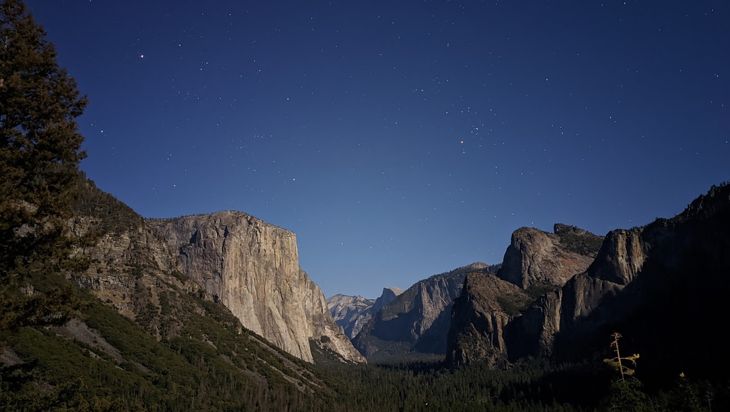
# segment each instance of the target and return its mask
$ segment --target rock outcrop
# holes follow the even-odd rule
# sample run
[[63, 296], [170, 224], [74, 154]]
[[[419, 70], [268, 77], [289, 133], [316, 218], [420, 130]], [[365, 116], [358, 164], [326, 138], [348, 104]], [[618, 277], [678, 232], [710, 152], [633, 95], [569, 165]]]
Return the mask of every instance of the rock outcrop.
[[609, 233], [595, 261], [586, 271], [567, 284], [562, 290], [560, 330], [553, 342], [555, 356], [562, 361], [588, 356], [603, 346], [607, 335], [617, 330], [625, 336], [625, 351], [641, 353], [641, 366], [645, 376], [661, 379], [683, 372], [696, 376], [724, 376], [724, 370], [730, 366], [730, 357], [722, 340], [717, 338], [718, 326], [724, 324], [727, 311], [725, 302], [730, 293], [730, 253], [730, 184], [712, 188], [708, 193], [694, 200], [683, 212], [671, 219], [659, 219], [643, 227]]
[[476, 273], [467, 275], [461, 296], [455, 301], [452, 313], [452, 319], [448, 339], [447, 363], [454, 365], [461, 365], [479, 361], [485, 362], [490, 366], [500, 366], [506, 364], [507, 347], [505, 341], [505, 327], [529, 301], [529, 296], [520, 288], [491, 274]]
[[373, 314], [378, 312], [382, 307], [395, 299], [402, 291], [397, 288], [384, 288], [381, 296], [374, 300], [359, 296], [352, 296], [337, 294], [328, 299], [328, 306], [330, 313], [335, 321], [343, 330], [347, 336], [351, 339], [355, 338], [367, 322], [372, 318]]
[[[479, 361], [494, 366], [507, 364], [511, 351], [524, 352], [528, 346], [532, 354], [550, 346], [555, 331], [545, 330], [541, 327], [529, 329], [538, 335], [528, 342], [519, 339], [515, 340], [513, 331], [539, 323], [546, 326], [555, 321], [555, 314], [536, 310], [527, 317], [524, 312], [530, 308], [533, 302], [545, 300], [545, 308], [550, 309], [551, 298], [570, 279], [587, 269], [597, 254], [603, 238], [582, 229], [557, 223], [552, 234], [533, 228], [520, 228], [513, 233], [502, 264], [496, 275], [473, 274], [468, 277], [463, 290], [454, 305], [450, 330], [448, 336], [447, 361], [454, 366]], [[514, 326], [515, 322], [524, 317], [532, 320], [518, 326]], [[538, 348], [533, 348], [533, 342], [542, 342]]]
[[449, 272], [432, 276], [413, 285], [374, 314], [353, 341], [357, 349], [370, 360], [381, 361], [412, 359], [434, 356], [443, 356], [446, 352], [446, 340], [451, 321], [451, 309], [454, 301], [460, 294], [464, 279], [470, 273], [493, 273], [498, 268], [482, 263], [475, 263]]
[[383, 288], [381, 295], [377, 298], [373, 304], [371, 311], [373, 313], [380, 311], [384, 306], [389, 304], [397, 298], [397, 297], [404, 292], [399, 288], [391, 287]]
[[561, 286], [575, 275], [584, 271], [592, 262], [601, 243], [602, 238], [584, 230], [571, 226], [556, 224], [554, 228], [554, 233], [549, 233], [533, 228], [520, 228], [512, 234], [511, 243], [508, 247], [499, 273], [499, 277], [524, 289], [534, 286], [552, 285]]
[[[467, 279], [464, 293], [454, 306], [450, 346], [455, 364], [485, 359], [495, 365], [506, 358], [511, 361], [527, 356], [546, 356], [558, 361], [582, 360], [606, 351], [610, 334], [616, 330], [624, 335], [622, 351], [641, 354], [642, 379], [664, 381], [682, 372], [695, 376], [721, 378], [730, 365], [730, 356], [722, 339], [717, 339], [717, 332], [724, 323], [727, 311], [725, 302], [730, 293], [730, 252], [730, 184], [724, 184], [693, 201], [685, 211], [671, 219], [659, 219], [646, 226], [626, 230], [620, 229], [607, 234], [589, 267], [568, 279], [562, 287], [554, 287], [541, 292], [534, 300], [504, 323], [504, 306], [495, 306], [498, 297], [484, 291], [496, 290], [495, 279], [482, 280], [487, 286], [480, 288]], [[528, 271], [527, 279], [546, 279], [545, 275]], [[528, 250], [524, 256], [535, 256]], [[526, 278], [510, 277], [511, 281]]]
[[309, 340], [313, 339], [348, 360], [362, 360], [329, 315], [325, 298], [318, 286], [299, 267], [296, 237], [292, 232], [282, 229], [240, 212], [220, 212], [209, 215], [186, 216], [178, 218], [147, 220], [147, 226], [164, 241], [167, 249], [177, 253], [176, 268], [227, 307], [245, 326], [291, 354], [308, 361], [313, 361]]
[[630, 283], [641, 270], [646, 259], [647, 248], [649, 248], [650, 244], [641, 240], [643, 230], [639, 228], [628, 230], [614, 230], [607, 235], [605, 240], [597, 257], [589, 270], [592, 277], [623, 285]]
[[[166, 291], [166, 284], [174, 284], [192, 293], [199, 293], [228, 308], [244, 327], [263, 337], [276, 346], [293, 355], [309, 362], [313, 361], [310, 344], [315, 344], [347, 361], [360, 362], [364, 360], [330, 316], [324, 296], [319, 288], [299, 266], [296, 237], [292, 232], [266, 223], [245, 213], [228, 211], [205, 215], [188, 216], [170, 219], [130, 219], [131, 224], [111, 228], [93, 245], [80, 251], [92, 260], [91, 269], [75, 278], [77, 283], [90, 289], [96, 296], [114, 305], [120, 313], [132, 319], [149, 318], [148, 327], [160, 337], [173, 332], [180, 326], [156, 323], [154, 314], [160, 311], [159, 303]], [[99, 226], [103, 218], [82, 215], [75, 220], [74, 230], [80, 234]]]
[[[580, 322], [580, 335], [594, 334], [602, 321], [596, 322], [597, 319], [618, 319], [635, 309], [637, 302], [626, 298], [631, 294], [624, 294], [623, 305], [613, 306], [606, 304], [624, 292], [624, 288], [631, 283], [641, 271], [653, 242], [647, 238], [646, 228], [635, 228], [629, 230], [617, 229], [607, 234], [595, 259], [585, 271], [573, 277], [560, 289], [552, 291], [539, 298], [510, 325], [508, 332], [510, 358], [514, 360], [526, 356], [554, 356], [556, 338], [562, 333], [565, 341], [567, 334], [578, 333], [574, 326]], [[665, 237], [657, 233], [648, 237]]]

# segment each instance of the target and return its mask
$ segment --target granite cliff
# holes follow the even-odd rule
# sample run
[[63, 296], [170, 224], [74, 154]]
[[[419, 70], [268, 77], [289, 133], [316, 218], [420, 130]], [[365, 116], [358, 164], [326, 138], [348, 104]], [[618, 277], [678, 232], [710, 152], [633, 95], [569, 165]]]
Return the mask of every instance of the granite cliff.
[[492, 367], [505, 365], [507, 349], [505, 341], [505, 327], [529, 301], [529, 297], [525, 291], [511, 283], [501, 279], [493, 274], [476, 273], [467, 275], [461, 295], [454, 303], [450, 328], [448, 334], [448, 341], [447, 362], [453, 365], [459, 365], [477, 362], [485, 362]]
[[512, 233], [511, 242], [505, 253], [502, 265], [498, 275], [501, 279], [511, 282], [523, 289], [528, 289], [532, 287], [549, 285], [554, 286], [561, 286], [575, 275], [585, 270], [592, 262], [603, 238], [581, 229], [563, 224], [555, 224], [553, 234], [533, 228], [521, 228]]
[[375, 300], [371, 309], [372, 313], [375, 313], [381, 310], [384, 306], [389, 304], [396, 299], [399, 295], [403, 293], [403, 289], [392, 287], [385, 287], [382, 291], [380, 296]]
[[200, 284], [176, 269], [178, 254], [168, 249], [164, 239], [131, 209], [80, 176], [71, 192], [75, 217], [67, 221], [69, 247], [50, 252], [72, 253], [61, 267], [46, 253], [35, 262], [44, 262], [34, 273], [4, 272], [0, 298], [3, 308], [0, 345], [0, 410], [129, 410], [249, 410], [332, 410], [330, 384], [313, 365], [286, 352], [244, 326], [236, 316]]
[[92, 263], [88, 271], [74, 277], [77, 283], [90, 289], [95, 295], [111, 304], [122, 314], [132, 319], [142, 319], [148, 328], [160, 338], [175, 334], [180, 327], [173, 322], [160, 320], [161, 307], [160, 300], [171, 284], [205, 297], [228, 308], [244, 327], [263, 337], [276, 346], [293, 355], [309, 362], [313, 361], [310, 345], [317, 345], [345, 361], [360, 362], [364, 361], [330, 316], [324, 296], [319, 288], [299, 267], [296, 236], [291, 232], [266, 223], [244, 213], [231, 211], [169, 219], [141, 219], [129, 209], [128, 225], [105, 222], [99, 211], [81, 208], [89, 213], [81, 213], [74, 223], [74, 230], [81, 236], [106, 225], [113, 225], [104, 235], [81, 251]]
[[507, 364], [509, 349], [509, 326], [536, 300], [557, 290], [574, 276], [586, 270], [597, 254], [602, 238], [584, 230], [569, 225], [555, 224], [553, 234], [533, 228], [520, 228], [513, 233], [501, 266], [496, 275], [470, 274], [465, 281], [463, 290], [454, 305], [448, 340], [447, 361], [455, 365], [484, 361], [493, 366]]
[[[524, 256], [539, 256], [546, 248], [544, 244], [512, 243], [506, 255], [503, 270], [498, 273], [507, 279], [481, 276], [467, 277], [463, 294], [455, 304], [449, 343], [449, 358], [453, 365], [485, 360], [495, 366], [530, 356], [542, 356], [558, 361], [583, 360], [605, 350], [610, 332], [619, 331], [624, 335], [624, 350], [628, 353], [641, 353], [642, 376], [651, 380], [668, 381], [681, 372], [690, 373], [694, 376], [720, 377], [730, 364], [730, 357], [722, 340], [716, 338], [717, 327], [724, 323], [727, 310], [724, 303], [730, 292], [730, 283], [727, 279], [730, 265], [730, 185], [724, 184], [697, 198], [682, 213], [670, 219], [658, 219], [646, 226], [611, 231], [605, 237], [597, 250], [581, 247], [595, 242], [594, 238], [587, 243], [574, 238], [570, 241], [572, 252], [579, 251], [587, 258], [594, 256], [590, 265], [575, 273], [588, 259], [564, 259], [566, 252], [561, 250], [551, 255], [581, 265], [569, 266], [568, 272], [554, 271], [556, 264], [542, 265], [536, 270], [523, 270], [535, 267], [535, 259], [524, 265]], [[538, 289], [523, 286], [531, 284], [530, 279], [548, 280], [549, 287]], [[516, 277], [509, 267], [517, 262], [523, 271]], [[521, 290], [505, 288], [504, 280], [522, 286]], [[587, 240], [582, 232], [571, 229], [571, 233]], [[512, 257], [516, 249], [522, 252], [519, 259]], [[513, 296], [506, 308], [504, 296]], [[530, 235], [529, 240], [546, 237]], [[556, 227], [556, 236], [563, 229]]]
[[480, 263], [475, 263], [449, 272], [432, 276], [413, 285], [389, 303], [382, 306], [367, 323], [353, 341], [358, 350], [370, 360], [379, 361], [388, 361], [408, 359], [421, 359], [425, 357], [442, 357], [446, 351], [446, 339], [451, 320], [451, 307], [461, 291], [464, 279], [470, 273], [491, 273], [496, 271], [496, 267]]
[[710, 188], [706, 194], [697, 198], [680, 214], [670, 219], [658, 219], [648, 225], [628, 230], [617, 230], [608, 234], [595, 261], [586, 271], [567, 283], [555, 300], [561, 304], [551, 315], [560, 319], [559, 328], [553, 341], [554, 355], [558, 360], [570, 360], [587, 356], [605, 343], [605, 337], [616, 329], [625, 336], [625, 351], [640, 353], [642, 369], [646, 375], [657, 379], [668, 380], [682, 372], [696, 376], [721, 377], [730, 365], [730, 356], [722, 339], [717, 339], [717, 328], [726, 322], [727, 308], [725, 302], [730, 293], [730, 184]]

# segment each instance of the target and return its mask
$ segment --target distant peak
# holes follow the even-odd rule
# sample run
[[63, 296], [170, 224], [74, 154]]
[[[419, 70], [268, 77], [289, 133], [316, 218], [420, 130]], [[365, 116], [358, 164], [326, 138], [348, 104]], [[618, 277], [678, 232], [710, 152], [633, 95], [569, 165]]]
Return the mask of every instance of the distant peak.
[[361, 295], [353, 295], [339, 294], [335, 294], [328, 298], [327, 300], [343, 299], [344, 300], [351, 300], [355, 301], [360, 300], [371, 300]]
[[399, 295], [404, 291], [400, 288], [394, 287], [384, 287], [382, 292], [381, 295], [389, 294], [391, 293], [397, 296], [398, 295]]
[[373, 312], [377, 312], [384, 306], [396, 299], [402, 292], [401, 288], [389, 287], [384, 287], [380, 297], [377, 298], [374, 303], [372, 308]]
[[473, 269], [484, 269], [490, 266], [488, 264], [483, 262], [477, 261], [478, 262], [474, 262], [464, 267], [464, 268]]

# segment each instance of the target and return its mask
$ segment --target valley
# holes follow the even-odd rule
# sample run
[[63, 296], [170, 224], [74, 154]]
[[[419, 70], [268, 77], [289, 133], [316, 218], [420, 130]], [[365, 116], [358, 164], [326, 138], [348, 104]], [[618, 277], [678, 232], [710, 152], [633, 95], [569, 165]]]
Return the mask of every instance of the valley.
[[576, 3], [446, 2], [207, 3], [189, 2], [56, 2], [0, 0], [0, 410], [5, 411], [628, 411], [730, 411], [730, 356], [724, 336], [730, 292], [730, 191], [727, 129], [729, 8], [722, 4], [627, 2]]

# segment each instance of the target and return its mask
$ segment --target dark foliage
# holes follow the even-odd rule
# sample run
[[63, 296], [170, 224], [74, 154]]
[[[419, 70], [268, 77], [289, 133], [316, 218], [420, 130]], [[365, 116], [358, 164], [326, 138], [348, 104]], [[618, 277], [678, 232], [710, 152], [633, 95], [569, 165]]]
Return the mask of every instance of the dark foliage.
[[96, 219], [94, 227], [95, 231], [93, 235], [97, 236], [109, 233], [121, 233], [139, 226], [143, 221], [142, 217], [135, 212], [128, 206], [111, 195], [97, 188], [92, 181], [87, 179], [83, 173], [79, 173], [78, 177], [74, 181], [70, 192], [71, 198], [71, 205], [74, 215], [89, 217]]
[[561, 244], [569, 250], [576, 253], [587, 256], [595, 256], [601, 247], [603, 240], [603, 236], [598, 236], [585, 230], [572, 226], [561, 224], [556, 224], [554, 230], [560, 239]]
[[728, 278], [730, 271], [730, 237], [727, 232], [730, 227], [730, 186], [726, 184], [711, 189], [709, 193], [697, 199], [685, 212], [672, 219], [660, 219], [644, 227], [641, 237], [649, 252], [636, 279], [615, 296], [606, 298], [592, 315], [579, 320], [573, 328], [561, 332], [556, 343], [557, 355], [560, 359], [571, 360], [589, 357], [605, 346], [606, 338], [612, 331], [620, 331], [625, 337], [625, 353], [641, 353], [641, 361], [637, 370], [638, 377], [652, 390], [668, 386], [682, 373], [694, 378], [717, 382], [726, 380], [730, 357], [724, 340], [717, 337], [725, 321], [724, 314], [728, 312], [725, 300], [730, 293]]
[[39, 269], [39, 262], [33, 263], [34, 256], [42, 256], [43, 266], [63, 264], [65, 238], [63, 234], [65, 220], [70, 216], [69, 192], [76, 175], [78, 164], [85, 154], [79, 149], [83, 139], [77, 130], [76, 118], [82, 113], [87, 100], [80, 97], [73, 79], [57, 65], [54, 48], [45, 39], [45, 32], [33, 20], [20, 0], [3, 0], [0, 4], [0, 177], [0, 269], [4, 275], [11, 271], [25, 272]]
[[[671, 303], [675, 309], [658, 318], [690, 327], [680, 337], [674, 334], [645, 342], [673, 341], [676, 346], [638, 343], [654, 386], [647, 389], [637, 380], [618, 381], [599, 363], [586, 362], [558, 366], [527, 361], [508, 370], [494, 370], [479, 365], [453, 370], [431, 363], [379, 366], [356, 366], [324, 361], [318, 369], [279, 350], [244, 328], [228, 310], [197, 293], [166, 284], [156, 305], [146, 305], [133, 322], [70, 281], [66, 275], [77, 263], [68, 257], [71, 245], [63, 229], [75, 213], [98, 220], [95, 236], [134, 229], [142, 219], [124, 204], [97, 189], [78, 172], [81, 140], [74, 119], [80, 115], [86, 101], [78, 96], [73, 80], [56, 65], [53, 49], [18, 0], [0, 1], [0, 174], [0, 370], [0, 410], [78, 410], [82, 411], [151, 410], [321, 410], [325, 411], [496, 410], [510, 411], [610, 409], [617, 410], [730, 410], [726, 355], [716, 358], [723, 351], [722, 342], [696, 342], [692, 337], [716, 325], [702, 318], [702, 313], [720, 313], [727, 292], [728, 246], [723, 230], [729, 226], [726, 213], [720, 226], [685, 225], [680, 237], [693, 244], [673, 268], [654, 261], [647, 263], [646, 281], [661, 279], [667, 287], [648, 290], [643, 301], [664, 309]], [[626, 319], [623, 325], [640, 342], [643, 334], [656, 332], [645, 325], [654, 309], [642, 306], [636, 318]], [[713, 383], [670, 375], [677, 362], [692, 375], [711, 378]], [[144, 266], [131, 268], [129, 276], [138, 280], [145, 276]], [[581, 250], [596, 246], [572, 239], [561, 239]], [[709, 198], [706, 205], [695, 205], [694, 214], [708, 213], [713, 204]], [[701, 283], [680, 273], [703, 273], [709, 281]], [[154, 324], [177, 329], [156, 335], [151, 333]], [[691, 265], [696, 261], [724, 262], [719, 266]], [[672, 252], [675, 242], [659, 245]], [[695, 306], [701, 296], [713, 298]], [[681, 295], [669, 294], [666, 290], [682, 290]], [[167, 274], [183, 283], [180, 274]], [[726, 197], [727, 187], [717, 190]]]
[[[20, 288], [10, 284], [3, 285], [1, 295], [3, 319], [0, 328], [0, 355], [13, 354], [14, 362], [3, 360], [0, 364], [0, 410], [46, 410], [50, 409], [101, 410], [327, 410], [332, 401], [331, 392], [309, 365], [266, 344], [263, 339], [241, 328], [239, 321], [222, 306], [190, 296], [178, 297], [189, 301], [185, 307], [203, 307], [203, 313], [187, 313], [181, 335], [172, 339], [158, 341], [139, 325], [127, 319], [59, 275], [49, 274], [30, 280]], [[70, 319], [79, 320], [95, 334], [92, 342], [68, 334]], [[163, 301], [163, 310], [175, 311]]]

